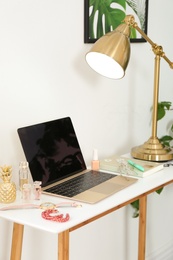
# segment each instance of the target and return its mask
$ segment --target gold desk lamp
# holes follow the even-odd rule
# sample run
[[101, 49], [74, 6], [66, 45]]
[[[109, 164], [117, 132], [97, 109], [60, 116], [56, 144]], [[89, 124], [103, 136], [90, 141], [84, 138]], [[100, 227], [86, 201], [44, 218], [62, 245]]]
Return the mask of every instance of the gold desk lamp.
[[125, 71], [130, 57], [130, 35], [131, 27], [135, 28], [142, 36], [147, 42], [151, 44], [153, 53], [155, 54], [154, 81], [153, 103], [152, 126], [152, 134], [150, 138], [142, 145], [132, 148], [131, 153], [132, 157], [143, 160], [152, 161], [167, 161], [173, 159], [173, 151], [169, 147], [165, 147], [162, 145], [157, 137], [157, 118], [159, 86], [160, 66], [160, 59], [163, 58], [169, 65], [173, 70], [173, 63], [168, 59], [163, 51], [162, 46], [159, 46], [152, 41], [138, 26], [138, 25], [135, 21], [134, 16], [128, 14], [125, 18], [124, 22], [120, 25], [113, 31], [106, 34], [98, 40], [96, 42], [91, 49], [86, 55], [86, 60], [90, 67], [98, 73], [106, 77], [113, 79], [120, 79], [125, 75]]

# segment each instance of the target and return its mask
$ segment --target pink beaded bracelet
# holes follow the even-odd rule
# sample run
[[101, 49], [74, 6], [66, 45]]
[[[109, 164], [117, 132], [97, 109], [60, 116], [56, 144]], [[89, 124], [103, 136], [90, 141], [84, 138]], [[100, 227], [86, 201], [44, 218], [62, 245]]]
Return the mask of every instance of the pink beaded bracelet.
[[64, 218], [64, 214], [56, 214], [60, 212], [59, 211], [55, 209], [48, 209], [44, 211], [43, 211], [41, 215], [43, 216], [41, 217], [47, 220], [58, 222], [67, 222], [70, 218], [70, 214], [69, 216], [68, 212]]

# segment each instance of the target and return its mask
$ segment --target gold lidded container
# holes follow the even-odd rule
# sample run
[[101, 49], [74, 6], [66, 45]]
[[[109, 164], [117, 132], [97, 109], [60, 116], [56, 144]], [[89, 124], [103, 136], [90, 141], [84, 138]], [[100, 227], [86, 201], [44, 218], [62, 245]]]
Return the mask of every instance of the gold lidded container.
[[0, 167], [0, 178], [1, 178], [3, 182], [1, 183], [0, 184], [0, 203], [11, 203], [15, 201], [16, 197], [16, 187], [15, 183], [11, 181], [12, 173], [12, 167], [10, 166], [2, 166], [4, 167]]

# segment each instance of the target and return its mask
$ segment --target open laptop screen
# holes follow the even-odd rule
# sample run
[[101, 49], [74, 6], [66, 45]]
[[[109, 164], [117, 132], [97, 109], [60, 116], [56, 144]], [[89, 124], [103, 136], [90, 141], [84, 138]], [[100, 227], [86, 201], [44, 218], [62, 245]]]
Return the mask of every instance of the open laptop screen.
[[27, 161], [28, 161], [33, 181], [42, 181], [42, 187], [46, 186], [54, 182], [62, 179], [66, 177], [82, 171], [86, 169], [86, 166], [84, 160], [71, 119], [68, 117], [64, 118], [46, 122], [37, 124], [20, 128], [17, 130]]

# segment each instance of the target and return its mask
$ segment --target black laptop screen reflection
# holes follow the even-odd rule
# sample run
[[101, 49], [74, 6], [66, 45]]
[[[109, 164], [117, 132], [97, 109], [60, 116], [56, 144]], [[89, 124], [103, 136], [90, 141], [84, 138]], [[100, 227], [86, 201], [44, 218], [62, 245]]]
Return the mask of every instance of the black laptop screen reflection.
[[30, 126], [25, 127], [18, 129], [18, 133], [23, 147], [26, 158], [28, 160], [31, 173], [34, 181], [38, 180], [42, 181], [42, 187], [46, 186], [51, 183], [62, 179], [63, 178], [86, 169], [86, 167], [79, 145], [73, 126], [69, 117], [61, 119]]

